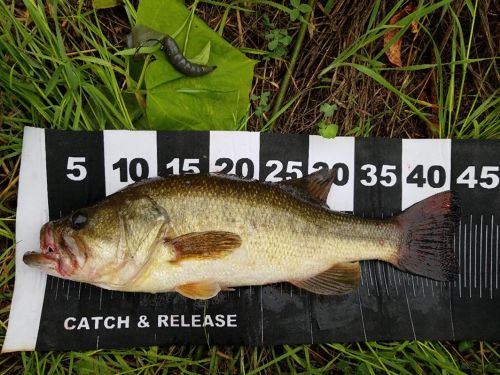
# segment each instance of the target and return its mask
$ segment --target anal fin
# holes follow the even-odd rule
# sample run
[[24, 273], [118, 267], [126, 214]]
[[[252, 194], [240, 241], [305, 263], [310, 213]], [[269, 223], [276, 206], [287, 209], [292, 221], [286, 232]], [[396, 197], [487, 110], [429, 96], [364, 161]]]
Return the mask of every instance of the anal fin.
[[357, 288], [360, 281], [360, 266], [358, 261], [354, 263], [338, 263], [326, 271], [307, 279], [297, 280], [289, 280], [290, 283], [298, 287], [309, 291], [313, 293], [325, 295], [339, 295], [348, 293]]

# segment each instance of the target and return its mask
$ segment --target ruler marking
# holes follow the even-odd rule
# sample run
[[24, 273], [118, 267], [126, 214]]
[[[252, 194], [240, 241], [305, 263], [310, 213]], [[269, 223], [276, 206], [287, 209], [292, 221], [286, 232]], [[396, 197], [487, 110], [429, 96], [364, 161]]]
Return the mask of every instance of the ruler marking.
[[469, 298], [472, 298], [472, 215], [470, 215], [469, 228]]
[[499, 226], [497, 223], [496, 230], [496, 267], [495, 265], [496, 273], [496, 279], [495, 283], [497, 290], [498, 288], [498, 261], [499, 255], [498, 257], [499, 243]]
[[490, 246], [490, 299], [493, 299], [493, 239], [494, 217], [492, 214], [491, 223], [491, 227]]
[[70, 291], [70, 287], [73, 282], [71, 281], [72, 282], [68, 282], [67, 292], [66, 296], [66, 300], [69, 300]]
[[464, 273], [464, 288], [467, 288], [467, 225], [465, 222], [464, 227]]
[[480, 242], [479, 257], [480, 255], [479, 264], [479, 297], [482, 298], [482, 272], [481, 268], [482, 262], [482, 255], [483, 229], [483, 215], [481, 215], [480, 226]]
[[260, 305], [261, 331], [261, 345], [264, 345], [264, 332], [263, 313], [263, 288], [264, 287], [260, 286]]
[[414, 297], [416, 297], [416, 292], [414, 280], [414, 276], [412, 273], [411, 278], [411, 280], [413, 292]]
[[397, 297], [399, 295], [398, 290], [396, 278], [395, 271], [395, 267], [391, 266], [390, 267], [390, 268], [392, 271], [394, 283], [395, 288], [396, 292]]
[[452, 300], [451, 289], [451, 285], [448, 285], [449, 289], [449, 308], [450, 320], [452, 331], [452, 339], [455, 340], [455, 332], [453, 319]]
[[381, 262], [380, 261], [377, 263], [377, 267], [379, 272], [380, 279], [383, 284], [385, 284], [385, 288], [387, 295], [387, 296], [391, 296], [390, 295], [388, 287], [387, 282], [384, 271], [383, 271]]
[[79, 301], [81, 297], [81, 288], [82, 284], [83, 283], [79, 282], [78, 298]]
[[[456, 242], [456, 232], [453, 238], [453, 245], [454, 259], [457, 259]], [[456, 287], [456, 278], [454, 278], [453, 282], [453, 286]], [[459, 272], [460, 274], [460, 271]]]
[[477, 288], [477, 224], [475, 224], [475, 236], [474, 234], [475, 240], [474, 259], [474, 288]]
[[[312, 313], [313, 315], [312, 308], [312, 298], [313, 298], [312, 294], [308, 294], [307, 297], [308, 300], [309, 316], [308, 315], [309, 320], [310, 336], [311, 344], [314, 344], [314, 340], [313, 323], [313, 318]], [[358, 292], [359, 294], [359, 289]]]
[[405, 290], [405, 295], [407, 307], [409, 315], [409, 317], [412, 329], [414, 339], [416, 340], [417, 339], [416, 335], [413, 321], [412, 317], [411, 310], [407, 293], [406, 288], [406, 286], [405, 285], [404, 292]]
[[484, 264], [485, 268], [484, 269], [484, 273], [485, 279], [484, 288], [487, 289], [488, 277], [487, 267], [488, 265], [488, 233], [489, 235], [488, 229], [488, 225], [485, 225], [485, 260]]
[[374, 286], [373, 278], [371, 270], [371, 263], [369, 260], [367, 263], [368, 267], [368, 271], [370, 279], [372, 286]]
[[103, 290], [101, 287], [100, 291], [99, 304], [99, 311], [101, 311], [102, 307], [102, 298]]
[[57, 300], [58, 292], [59, 284], [59, 280], [61, 279], [57, 278], [56, 283], [56, 288], [55, 293], [54, 300]]
[[361, 296], [359, 290], [358, 291], [358, 299], [360, 310], [361, 320], [365, 341], [368, 341], [367, 336], [364, 320], [363, 310], [362, 307]]
[[462, 261], [461, 262], [462, 252], [461, 242], [462, 236], [462, 224], [460, 219], [459, 226], [458, 246], [459, 262], [459, 278], [458, 276], [459, 282], [459, 296], [461, 299], [462, 295], [462, 265], [461, 267]]

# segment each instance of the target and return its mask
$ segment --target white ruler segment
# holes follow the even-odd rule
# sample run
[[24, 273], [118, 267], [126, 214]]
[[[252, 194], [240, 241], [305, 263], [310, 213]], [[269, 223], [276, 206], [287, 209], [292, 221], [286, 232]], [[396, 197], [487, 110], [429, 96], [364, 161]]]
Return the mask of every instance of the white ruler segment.
[[450, 190], [451, 172], [451, 140], [429, 139], [403, 139], [402, 144], [402, 208], [403, 210], [416, 203], [439, 192]]
[[47, 275], [42, 272], [23, 263], [23, 254], [28, 251], [37, 251], [39, 247], [39, 232], [41, 227], [49, 218], [47, 190], [45, 139], [44, 129], [25, 127], [24, 133], [18, 194], [18, 200], [16, 224], [16, 270], [15, 285], [9, 318], [8, 328], [1, 353], [17, 351], [35, 350], [44, 298]]
[[347, 168], [347, 173], [352, 174], [345, 177], [346, 169], [340, 167], [337, 171], [338, 175], [336, 180], [348, 180], [345, 184], [341, 185], [333, 184], [328, 196], [327, 203], [330, 208], [337, 211], [354, 211], [354, 187], [355, 137], [337, 137], [333, 139], [328, 139], [314, 135], [309, 137], [309, 155], [308, 172], [311, 174], [319, 169], [314, 165], [321, 162], [326, 163], [330, 169], [335, 165], [344, 164]]
[[157, 152], [156, 131], [138, 131], [114, 130], [104, 130], [104, 155], [106, 195], [109, 195], [121, 189], [139, 179], [144, 178], [157, 176]]
[[[257, 179], [259, 178], [260, 142], [260, 133], [256, 132], [220, 131], [210, 131], [209, 168], [209, 172], [220, 172], [224, 170], [226, 174], [241, 174], [246, 177]], [[249, 163], [244, 159], [249, 159], [252, 163], [254, 171], [253, 176], [248, 176]], [[230, 161], [224, 161], [224, 159], [230, 159]]]

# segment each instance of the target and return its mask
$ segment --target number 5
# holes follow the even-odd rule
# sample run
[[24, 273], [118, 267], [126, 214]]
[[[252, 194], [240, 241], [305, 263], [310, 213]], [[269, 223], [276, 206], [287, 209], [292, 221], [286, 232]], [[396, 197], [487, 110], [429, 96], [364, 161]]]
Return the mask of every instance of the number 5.
[[[492, 189], [498, 186], [500, 181], [500, 179], [498, 175], [499, 167], [497, 166], [483, 166], [482, 170], [481, 171], [481, 176], [480, 176], [483, 181], [478, 184], [482, 187], [486, 189]], [[488, 182], [489, 179], [489, 184]]]
[[397, 181], [397, 178], [395, 173], [393, 172], [397, 169], [395, 165], [383, 165], [381, 171], [380, 178], [380, 182], [383, 186], [390, 187], [395, 185]]
[[66, 174], [69, 179], [75, 181], [81, 181], [85, 179], [87, 175], [87, 171], [84, 165], [86, 160], [85, 157], [68, 157], [67, 164], [67, 169], [68, 173]]

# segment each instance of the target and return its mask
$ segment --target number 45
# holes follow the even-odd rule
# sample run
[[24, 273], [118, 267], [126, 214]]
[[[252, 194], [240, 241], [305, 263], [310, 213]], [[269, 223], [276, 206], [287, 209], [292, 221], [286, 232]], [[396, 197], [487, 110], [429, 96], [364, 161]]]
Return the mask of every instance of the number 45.
[[479, 181], [475, 178], [476, 174], [476, 167], [470, 166], [463, 171], [457, 179], [457, 184], [463, 184], [468, 186], [468, 188], [472, 189], [478, 184], [482, 187], [486, 189], [492, 189], [497, 187], [500, 183], [500, 179], [498, 174], [499, 170], [499, 166], [484, 166], [481, 168], [480, 179], [482, 181]]

